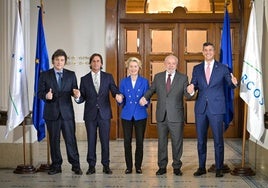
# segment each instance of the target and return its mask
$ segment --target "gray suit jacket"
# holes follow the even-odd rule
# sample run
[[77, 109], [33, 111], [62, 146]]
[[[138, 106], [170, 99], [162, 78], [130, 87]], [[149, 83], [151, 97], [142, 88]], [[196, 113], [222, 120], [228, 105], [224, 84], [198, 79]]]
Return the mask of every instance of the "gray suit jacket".
[[169, 121], [172, 122], [184, 122], [184, 107], [183, 102], [184, 104], [183, 95], [187, 98], [191, 98], [190, 94], [187, 93], [187, 87], [189, 83], [188, 81], [188, 77], [185, 75], [178, 72], [176, 72], [173, 80], [171, 86], [169, 93], [167, 93], [166, 88], [166, 71], [156, 74], [155, 76], [151, 86], [144, 96], [148, 101], [155, 92], [158, 100], [157, 103], [156, 116], [157, 122], [161, 122], [164, 121], [165, 115], [166, 114]]

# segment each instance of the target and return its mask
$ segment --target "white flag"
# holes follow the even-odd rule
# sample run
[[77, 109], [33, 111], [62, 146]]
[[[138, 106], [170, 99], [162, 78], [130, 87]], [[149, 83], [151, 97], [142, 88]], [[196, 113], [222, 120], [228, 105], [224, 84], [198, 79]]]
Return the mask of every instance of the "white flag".
[[6, 131], [6, 139], [10, 131], [11, 131], [22, 123], [24, 119], [29, 113], [28, 93], [28, 89], [26, 73], [26, 68], [24, 56], [24, 50], [23, 35], [20, 18], [19, 14], [18, 7], [17, 7], [14, 31], [13, 45], [12, 54], [11, 68], [10, 73], [9, 94], [8, 103], [8, 117]]
[[240, 92], [240, 96], [245, 102], [248, 106], [247, 129], [248, 131], [255, 139], [260, 140], [264, 132], [264, 121], [265, 105], [263, 91], [263, 75], [261, 63], [260, 51], [258, 41], [256, 22], [256, 18], [254, 2], [253, 2], [248, 26], [247, 37], [245, 51], [241, 81]]

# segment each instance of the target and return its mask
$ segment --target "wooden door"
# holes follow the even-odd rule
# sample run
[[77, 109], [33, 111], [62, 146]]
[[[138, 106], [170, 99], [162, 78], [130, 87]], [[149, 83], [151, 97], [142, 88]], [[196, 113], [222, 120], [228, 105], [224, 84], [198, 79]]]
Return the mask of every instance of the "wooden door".
[[[207, 41], [214, 43], [216, 48], [216, 52], [218, 52], [215, 57], [218, 61], [219, 55], [220, 43], [222, 24], [212, 23], [133, 23], [129, 24], [121, 24], [119, 31], [119, 64], [118, 68], [119, 74], [119, 80], [126, 76], [126, 71], [124, 63], [129, 57], [134, 56], [139, 58], [143, 63], [143, 68], [140, 73], [140, 75], [146, 77], [151, 84], [155, 74], [164, 70], [163, 62], [165, 57], [170, 54], [173, 54], [177, 56], [179, 60], [178, 70], [188, 76], [190, 83], [193, 66], [199, 63], [203, 60], [202, 51], [202, 44]], [[185, 100], [185, 126], [184, 137], [189, 138], [196, 138], [195, 126], [194, 109], [195, 100]], [[151, 102], [148, 111], [148, 115], [147, 126], [145, 136], [147, 138], [157, 138], [156, 119], [155, 115], [157, 100], [157, 96], [155, 95], [151, 98]], [[233, 54], [234, 65], [238, 64], [239, 54], [239, 40], [237, 36], [239, 33], [239, 29], [238, 25], [234, 24], [232, 26]], [[237, 120], [233, 121], [225, 136], [228, 137], [235, 137], [237, 134], [237, 126], [233, 126]], [[118, 122], [118, 133], [119, 138], [123, 138], [121, 122]]]

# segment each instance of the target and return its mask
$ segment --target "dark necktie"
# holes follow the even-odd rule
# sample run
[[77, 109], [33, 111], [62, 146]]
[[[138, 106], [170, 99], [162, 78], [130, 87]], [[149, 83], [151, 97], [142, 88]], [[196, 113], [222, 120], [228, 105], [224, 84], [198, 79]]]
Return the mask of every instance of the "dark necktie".
[[166, 88], [167, 94], [170, 90], [171, 86], [171, 74], [168, 74], [168, 76], [166, 84]]
[[61, 90], [62, 86], [62, 72], [57, 72], [58, 78], [57, 82], [58, 84], [59, 89]]

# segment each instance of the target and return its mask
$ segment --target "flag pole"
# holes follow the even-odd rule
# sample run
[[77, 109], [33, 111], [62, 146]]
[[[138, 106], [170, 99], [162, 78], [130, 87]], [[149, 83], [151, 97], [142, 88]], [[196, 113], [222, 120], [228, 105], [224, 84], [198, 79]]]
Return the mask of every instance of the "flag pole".
[[[26, 132], [25, 129], [25, 117], [22, 123], [23, 133], [23, 153], [24, 163], [20, 165], [18, 165], [16, 169], [12, 172], [14, 173], [19, 174], [29, 174], [36, 173], [36, 169], [32, 166], [34, 165], [26, 165], [26, 149], [25, 132]], [[19, 15], [21, 21], [21, 0], [18, 1], [19, 9]]]
[[257, 174], [249, 167], [245, 167], [245, 146], [246, 138], [247, 122], [247, 114], [248, 108], [245, 102], [244, 105], [244, 114], [243, 129], [243, 133], [242, 150], [242, 158], [241, 167], [237, 167], [232, 171], [231, 172], [232, 175], [239, 176], [254, 176]]
[[[236, 167], [231, 173], [232, 175], [239, 176], [254, 176], [256, 173], [249, 167], [245, 167], [245, 148], [246, 136], [248, 113], [248, 107], [245, 101], [244, 104], [244, 111], [243, 128], [243, 133], [242, 150], [242, 154], [241, 167]], [[254, 0], [251, 0], [250, 6], [252, 5], [253, 1]]]
[[[48, 131], [46, 131], [47, 145], [47, 163], [45, 164], [41, 164], [39, 168], [38, 167], [38, 171], [43, 172], [49, 171], [50, 169], [50, 144], [49, 135]], [[43, 0], [40, 0], [41, 9], [42, 17], [42, 23], [44, 23], [43, 14], [44, 13], [44, 9]]]

